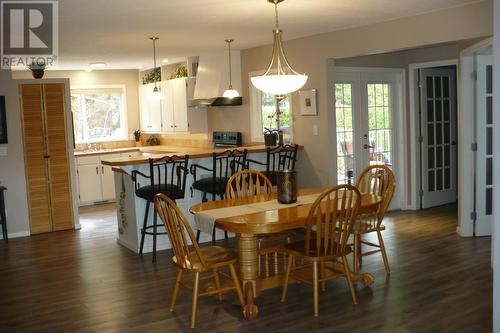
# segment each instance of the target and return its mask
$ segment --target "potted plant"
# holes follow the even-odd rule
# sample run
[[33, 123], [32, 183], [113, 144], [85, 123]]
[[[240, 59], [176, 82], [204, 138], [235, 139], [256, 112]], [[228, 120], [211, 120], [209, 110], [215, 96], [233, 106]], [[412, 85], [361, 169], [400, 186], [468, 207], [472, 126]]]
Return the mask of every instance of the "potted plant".
[[28, 67], [31, 71], [34, 78], [37, 79], [41, 79], [44, 75], [44, 71], [46, 67], [46, 65], [44, 61], [43, 62], [37, 61], [32, 61], [31, 64], [28, 65]]
[[140, 130], [138, 129], [133, 132], [133, 133], [135, 141], [136, 148], [137, 147], [138, 147], [142, 146], [141, 136], [142, 134]]

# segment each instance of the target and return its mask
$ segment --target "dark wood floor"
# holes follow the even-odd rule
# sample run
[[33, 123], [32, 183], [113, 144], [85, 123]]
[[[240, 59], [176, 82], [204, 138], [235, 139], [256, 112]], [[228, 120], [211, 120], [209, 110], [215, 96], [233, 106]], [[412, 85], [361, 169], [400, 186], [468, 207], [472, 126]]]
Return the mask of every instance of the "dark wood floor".
[[414, 213], [400, 212], [390, 214], [386, 222], [388, 229], [384, 235], [393, 272], [387, 280], [381, 258], [377, 255], [365, 258], [363, 270], [374, 273], [377, 282], [370, 288], [358, 287], [358, 305], [352, 305], [345, 282], [340, 280], [329, 283], [326, 292], [320, 295], [320, 314], [318, 318], [312, 317], [312, 289], [306, 285], [294, 285], [290, 287], [286, 304], [279, 303], [280, 289], [265, 292], [258, 300], [261, 315], [254, 321], [244, 321], [234, 295], [228, 295], [221, 303], [214, 298], [202, 298], [199, 304], [197, 327], [194, 331], [189, 328], [191, 298], [189, 292], [181, 291], [175, 313], [171, 314], [168, 307], [176, 272], [170, 262], [171, 251], [161, 251], [156, 265], [152, 264], [150, 254], [141, 257], [116, 244], [115, 207], [108, 205], [81, 209], [83, 229], [79, 231], [68, 231], [11, 240], [8, 245], [0, 241], [0, 332], [196, 332], [457, 332], [490, 332], [492, 328], [492, 274], [490, 268], [490, 238], [460, 238], [455, 232], [456, 222], [455, 207], [442, 207]]

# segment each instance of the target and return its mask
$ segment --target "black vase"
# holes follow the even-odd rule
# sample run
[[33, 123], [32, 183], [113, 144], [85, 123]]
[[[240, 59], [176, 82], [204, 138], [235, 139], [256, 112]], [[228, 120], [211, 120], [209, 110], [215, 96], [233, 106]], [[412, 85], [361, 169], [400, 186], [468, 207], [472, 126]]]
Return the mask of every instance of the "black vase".
[[297, 200], [297, 187], [296, 170], [280, 170], [276, 171], [277, 175], [277, 184], [278, 202], [285, 204], [295, 203]]
[[274, 133], [270, 133], [264, 134], [265, 146], [269, 147], [276, 146], [277, 140], [277, 134], [273, 132]]
[[32, 76], [36, 79], [40, 79], [43, 78], [44, 74], [44, 70], [42, 69], [32, 69], [31, 72], [32, 72]]

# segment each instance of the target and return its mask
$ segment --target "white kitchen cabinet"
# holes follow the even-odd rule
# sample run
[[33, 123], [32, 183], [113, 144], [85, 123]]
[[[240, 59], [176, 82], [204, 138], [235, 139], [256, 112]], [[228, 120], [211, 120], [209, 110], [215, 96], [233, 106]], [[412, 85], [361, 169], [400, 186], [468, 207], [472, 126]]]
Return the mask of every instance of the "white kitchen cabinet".
[[160, 82], [162, 90], [165, 94], [165, 98], [162, 102], [162, 114], [163, 130], [166, 132], [188, 132], [189, 130], [188, 126], [187, 103], [187, 78], [179, 78]]
[[78, 179], [79, 199], [80, 203], [88, 203], [98, 201], [100, 201], [102, 197], [101, 180], [99, 169], [99, 164], [87, 164], [85, 165], [78, 165], [77, 169]]
[[[155, 86], [154, 82], [149, 84], [141, 85], [139, 88], [140, 110], [140, 119], [141, 131], [146, 132], [162, 132], [161, 123], [161, 115], [162, 109], [161, 104], [161, 100], [156, 99], [152, 98], [153, 90]], [[158, 82], [157, 85], [159, 87], [162, 85]]]
[[106, 201], [112, 201], [116, 200], [115, 190], [114, 175], [112, 168], [101, 164], [101, 160], [111, 159], [122, 156], [122, 154], [106, 154], [108, 155], [94, 156], [83, 156], [77, 158], [77, 169], [78, 181], [79, 201], [80, 205], [91, 204], [95, 202]]

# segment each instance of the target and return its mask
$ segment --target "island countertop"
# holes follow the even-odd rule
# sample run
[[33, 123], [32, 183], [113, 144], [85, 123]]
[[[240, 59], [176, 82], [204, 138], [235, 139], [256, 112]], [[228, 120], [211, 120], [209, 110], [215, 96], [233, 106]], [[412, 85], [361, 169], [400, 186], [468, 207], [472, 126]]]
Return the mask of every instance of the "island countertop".
[[[266, 152], [267, 147], [264, 145], [255, 145], [243, 146], [236, 148], [206, 148], [184, 147], [160, 145], [162, 146], [149, 146], [140, 148], [142, 155], [129, 157], [124, 157], [114, 158], [106, 160], [102, 160], [101, 163], [105, 165], [116, 167], [141, 164], [147, 164], [150, 158], [158, 158], [166, 156], [172, 156], [174, 155], [183, 156], [187, 154], [192, 159], [211, 157], [214, 152], [218, 153], [223, 152], [229, 149], [238, 149], [242, 150], [246, 149], [250, 153], [255, 153]], [[299, 150], [303, 150], [303, 146], [299, 146]]]

